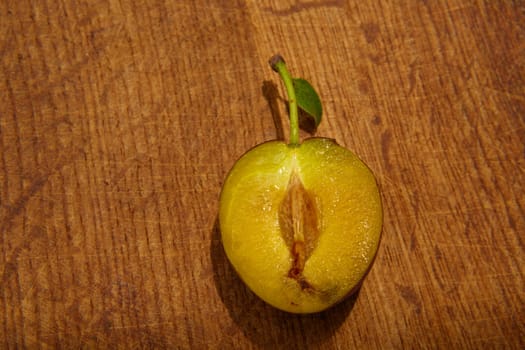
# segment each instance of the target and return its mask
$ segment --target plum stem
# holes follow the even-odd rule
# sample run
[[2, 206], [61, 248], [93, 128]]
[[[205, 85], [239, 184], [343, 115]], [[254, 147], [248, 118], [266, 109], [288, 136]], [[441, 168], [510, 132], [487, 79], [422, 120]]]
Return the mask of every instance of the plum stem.
[[279, 74], [283, 81], [287, 92], [288, 98], [290, 118], [290, 146], [298, 146], [300, 142], [299, 141], [299, 132], [298, 109], [297, 101], [294, 87], [292, 78], [287, 68], [284, 60], [282, 56], [276, 53], [269, 61], [269, 63], [274, 71], [275, 71]]

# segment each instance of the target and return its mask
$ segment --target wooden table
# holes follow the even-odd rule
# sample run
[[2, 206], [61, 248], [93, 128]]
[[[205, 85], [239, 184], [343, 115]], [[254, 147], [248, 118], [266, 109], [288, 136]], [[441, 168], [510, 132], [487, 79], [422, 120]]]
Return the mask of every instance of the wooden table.
[[[525, 348], [525, 4], [520, 1], [400, 1], [398, 6], [377, 1], [307, 0], [265, 1], [137, 1], [3, 0], [0, 9], [0, 348], [214, 348], [218, 349], [395, 348]], [[308, 79], [319, 92], [324, 105], [324, 120], [315, 134], [333, 138], [359, 155], [374, 170], [381, 188], [384, 207], [383, 238], [375, 265], [358, 294], [325, 313], [303, 316], [282, 313], [264, 304], [244, 286], [227, 262], [220, 242], [217, 218], [219, 192], [229, 168], [248, 148], [267, 140], [288, 137], [284, 87], [266, 61], [276, 52], [282, 53], [294, 75]]]

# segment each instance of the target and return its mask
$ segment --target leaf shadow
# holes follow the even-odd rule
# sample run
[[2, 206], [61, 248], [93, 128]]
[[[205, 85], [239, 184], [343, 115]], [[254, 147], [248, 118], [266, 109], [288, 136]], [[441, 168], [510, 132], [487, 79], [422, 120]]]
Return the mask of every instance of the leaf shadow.
[[352, 310], [359, 294], [359, 289], [353, 294], [332, 308], [317, 314], [298, 315], [281, 311], [267, 304], [249, 290], [239, 277], [229, 262], [224, 251], [221, 241], [219, 223], [217, 218], [211, 234], [210, 252], [215, 286], [222, 302], [225, 306], [234, 322], [248, 339], [253, 343], [265, 348], [278, 347], [304, 348], [321, 343], [332, 335], [344, 322]]
[[280, 99], [277, 87], [275, 83], [271, 81], [264, 81], [262, 87], [262, 91], [263, 95], [267, 101], [269, 107], [271, 112], [276, 131], [276, 140], [284, 140], [285, 139], [282, 119], [279, 112], [278, 100]]

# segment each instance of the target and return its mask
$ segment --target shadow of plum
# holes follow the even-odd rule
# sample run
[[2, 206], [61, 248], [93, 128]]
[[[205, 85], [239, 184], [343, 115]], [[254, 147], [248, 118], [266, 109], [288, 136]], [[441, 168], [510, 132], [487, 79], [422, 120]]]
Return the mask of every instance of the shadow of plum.
[[337, 305], [321, 313], [302, 315], [293, 314], [281, 311], [267, 304], [250, 291], [238, 276], [226, 257], [221, 241], [219, 223], [216, 219], [211, 235], [210, 251], [213, 268], [215, 285], [219, 296], [227, 309], [231, 317], [246, 337], [259, 346], [268, 347], [277, 346], [281, 348], [305, 348], [322, 342], [333, 334], [341, 325], [349, 315], [358, 297], [359, 289]]

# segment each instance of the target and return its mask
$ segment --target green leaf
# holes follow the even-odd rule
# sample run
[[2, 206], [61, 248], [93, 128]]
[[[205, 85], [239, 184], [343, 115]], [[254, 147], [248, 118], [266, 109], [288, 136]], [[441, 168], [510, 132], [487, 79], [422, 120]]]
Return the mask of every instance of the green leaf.
[[292, 80], [295, 90], [296, 98], [298, 107], [308, 114], [309, 116], [313, 118], [316, 127], [320, 124], [322, 117], [322, 107], [320, 99], [316, 91], [309, 82], [301, 78], [293, 78]]

